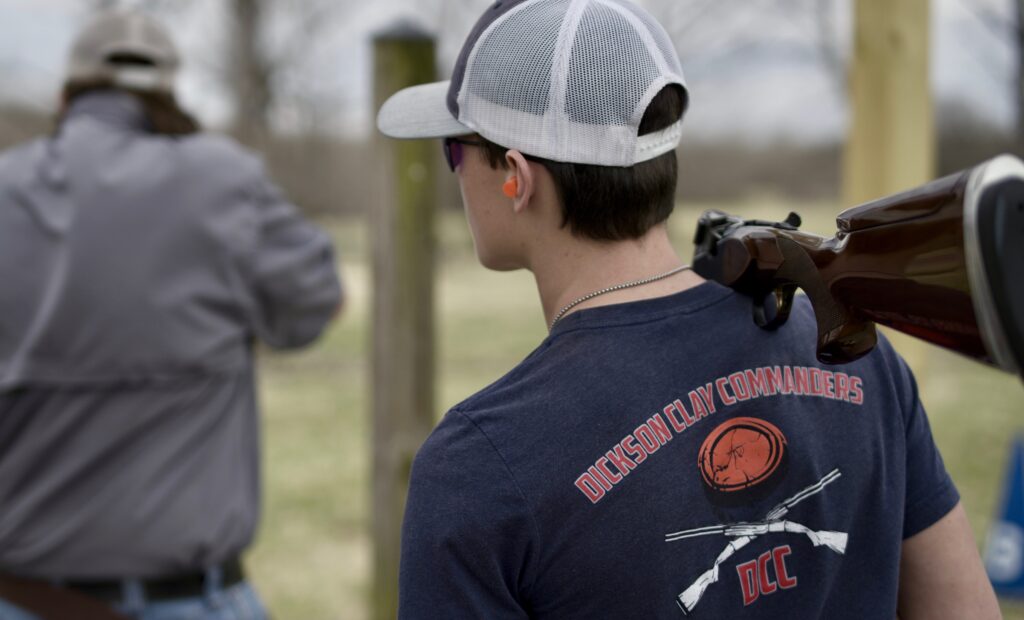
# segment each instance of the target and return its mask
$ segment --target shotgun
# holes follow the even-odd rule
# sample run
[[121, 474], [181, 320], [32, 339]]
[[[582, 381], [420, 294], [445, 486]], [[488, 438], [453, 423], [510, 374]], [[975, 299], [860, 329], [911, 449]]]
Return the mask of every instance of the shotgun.
[[800, 218], [793, 212], [782, 222], [747, 220], [713, 209], [700, 216], [695, 236], [694, 271], [751, 297], [753, 320], [764, 329], [777, 329], [787, 321], [796, 289], [804, 290], [813, 308], [817, 324], [817, 359], [826, 364], [848, 363], [868, 353], [876, 343], [875, 323], [882, 324], [1019, 376], [1024, 368], [1024, 184], [1024, 161], [1004, 154], [979, 165], [910, 190], [848, 209], [837, 216], [837, 233], [831, 239], [799, 230]]

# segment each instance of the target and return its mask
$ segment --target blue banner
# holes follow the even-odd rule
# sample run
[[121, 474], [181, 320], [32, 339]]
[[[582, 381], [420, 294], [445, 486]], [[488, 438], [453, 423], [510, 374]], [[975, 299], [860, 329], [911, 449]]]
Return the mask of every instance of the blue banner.
[[1005, 474], [1001, 505], [989, 532], [984, 559], [987, 572], [997, 594], [1001, 596], [1024, 597], [1024, 443], [1019, 436], [1014, 442]]

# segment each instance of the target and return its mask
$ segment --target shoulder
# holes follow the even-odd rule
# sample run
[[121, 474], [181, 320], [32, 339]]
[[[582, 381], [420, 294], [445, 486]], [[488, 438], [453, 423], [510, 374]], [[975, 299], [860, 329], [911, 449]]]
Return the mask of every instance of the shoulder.
[[875, 367], [879, 375], [879, 380], [886, 382], [894, 397], [900, 404], [905, 418], [914, 412], [919, 405], [919, 397], [917, 381], [910, 367], [883, 332], [878, 331], [878, 344], [868, 357]]
[[[912, 412], [917, 402], [918, 397], [916, 380], [908, 365], [881, 329], [876, 326], [877, 341], [875, 346], [867, 355], [852, 363], [833, 366], [837, 369], [848, 370], [872, 385], [872, 391], [878, 393], [889, 402], [896, 401], [900, 406], [905, 416]], [[799, 337], [813, 343], [817, 342], [817, 325], [813, 308], [806, 296], [800, 294], [794, 304], [791, 321], [795, 320], [798, 326]]]
[[449, 412], [421, 448], [412, 467], [401, 538], [400, 587], [402, 617], [426, 613], [426, 617], [523, 617], [519, 602], [530, 587], [540, 549], [538, 527], [529, 504], [505, 463], [478, 426], [460, 411], [455, 409]]
[[[419, 449], [412, 466], [409, 502], [410, 506], [417, 506], [425, 502], [430, 505], [448, 501], [481, 514], [489, 514], [488, 520], [500, 516], [491, 513], [498, 509], [491, 500], [499, 498], [498, 505], [518, 506], [517, 510], [527, 512], [524, 494], [505, 457], [485, 431], [471, 416], [457, 409], [451, 409]], [[477, 521], [478, 514], [453, 514], [444, 520], [453, 523], [459, 520]]]
[[0, 153], [0, 183], [7, 183], [20, 178], [32, 171], [42, 155], [45, 147], [46, 138], [39, 138], [17, 145]]
[[462, 459], [477, 460], [482, 456], [496, 454], [494, 447], [486, 433], [481, 429], [472, 412], [464, 410], [458, 406], [449, 410], [421, 447], [416, 458], [417, 467], [421, 463], [435, 463], [454, 464]]
[[421, 488], [432, 488], [439, 492], [451, 492], [460, 495], [466, 492], [478, 493], [481, 486], [499, 486], [523, 500], [522, 483], [526, 483], [519, 468], [522, 456], [515, 446], [522, 441], [529, 441], [530, 434], [514, 427], [525, 422], [513, 414], [525, 410], [517, 405], [500, 409], [468, 409], [462, 404], [449, 410], [418, 451], [413, 466], [412, 477]]
[[255, 182], [265, 177], [265, 168], [261, 158], [228, 136], [211, 132], [203, 132], [187, 137], [174, 139], [177, 143], [183, 157], [182, 158], [192, 170], [219, 177], [224, 180], [245, 183]]

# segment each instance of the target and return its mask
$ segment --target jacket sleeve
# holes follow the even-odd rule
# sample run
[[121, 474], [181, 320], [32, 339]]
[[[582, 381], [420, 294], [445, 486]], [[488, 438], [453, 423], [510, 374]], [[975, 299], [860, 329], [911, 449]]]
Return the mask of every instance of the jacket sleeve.
[[256, 237], [254, 246], [247, 259], [248, 278], [254, 305], [254, 327], [258, 337], [272, 348], [296, 348], [304, 346], [315, 340], [340, 308], [343, 293], [337, 272], [332, 242], [325, 232], [302, 217], [294, 205], [288, 202], [277, 187], [261, 175], [250, 191], [256, 207]]
[[507, 619], [528, 617], [524, 591], [530, 575], [530, 559], [535, 555], [536, 527], [523, 495], [502, 458], [482, 431], [464, 413], [454, 410], [449, 413], [420, 450], [413, 466], [402, 534], [399, 593], [399, 619], [474, 618]]

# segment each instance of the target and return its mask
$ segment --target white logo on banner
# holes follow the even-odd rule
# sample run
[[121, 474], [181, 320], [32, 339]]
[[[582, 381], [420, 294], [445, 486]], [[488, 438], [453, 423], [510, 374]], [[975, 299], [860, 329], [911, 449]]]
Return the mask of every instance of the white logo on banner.
[[985, 557], [986, 568], [992, 580], [1000, 582], [1014, 582], [1020, 577], [1024, 566], [1024, 531], [1016, 524], [1005, 521], [994, 522], [988, 541]]

